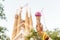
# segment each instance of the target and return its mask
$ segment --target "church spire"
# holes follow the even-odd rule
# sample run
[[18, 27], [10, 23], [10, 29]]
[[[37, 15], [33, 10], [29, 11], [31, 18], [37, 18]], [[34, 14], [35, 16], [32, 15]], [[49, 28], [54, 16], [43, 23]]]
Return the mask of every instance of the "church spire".
[[20, 31], [20, 27], [21, 17], [22, 7], [20, 7], [20, 12], [18, 16], [18, 22], [17, 31], [17, 35]]
[[25, 23], [25, 27], [26, 31], [28, 27], [28, 19], [29, 21], [28, 16], [28, 9], [26, 9], [26, 16]]
[[22, 8], [23, 8], [21, 5], [20, 10], [20, 14], [19, 12], [20, 18], [21, 19]]
[[32, 29], [33, 25], [32, 20], [31, 9], [30, 10], [30, 16], [29, 20], [30, 30]]
[[18, 23], [17, 25], [18, 21], [18, 14], [16, 12], [14, 23], [13, 31], [12, 32], [12, 40], [13, 40], [14, 36], [15, 37], [17, 33], [17, 27]]

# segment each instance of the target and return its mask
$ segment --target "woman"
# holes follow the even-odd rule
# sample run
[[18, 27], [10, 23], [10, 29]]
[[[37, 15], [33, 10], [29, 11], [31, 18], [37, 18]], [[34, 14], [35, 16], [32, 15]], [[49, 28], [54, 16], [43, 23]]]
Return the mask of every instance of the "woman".
[[53, 40], [43, 31], [43, 27], [42, 24], [40, 24], [36, 26], [37, 31], [40, 36], [41, 36], [43, 40]]

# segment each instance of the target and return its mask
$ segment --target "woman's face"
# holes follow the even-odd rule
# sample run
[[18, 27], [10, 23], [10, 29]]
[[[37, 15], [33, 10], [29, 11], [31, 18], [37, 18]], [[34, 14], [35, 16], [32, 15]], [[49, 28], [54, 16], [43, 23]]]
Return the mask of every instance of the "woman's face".
[[39, 20], [42, 18], [40, 16], [36, 16], [36, 19]]
[[40, 27], [37, 26], [36, 28], [38, 32], [40, 31]]
[[43, 31], [43, 27], [39, 26], [36, 26], [36, 28], [38, 32]]

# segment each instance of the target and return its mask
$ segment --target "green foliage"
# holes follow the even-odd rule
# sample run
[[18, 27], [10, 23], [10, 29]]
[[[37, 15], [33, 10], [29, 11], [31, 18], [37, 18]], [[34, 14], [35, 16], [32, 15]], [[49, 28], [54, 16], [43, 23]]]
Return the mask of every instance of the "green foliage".
[[[6, 19], [5, 14], [4, 14], [4, 7], [3, 4], [0, 2], [0, 17], [1, 19]], [[3, 2], [4, 0], [2, 0]], [[1, 1], [1, 0], [0, 0]]]
[[5, 32], [8, 30], [4, 27], [1, 27], [0, 25], [0, 40], [10, 40], [8, 36], [7, 37]]
[[33, 38], [33, 40], [37, 39], [35, 40], [41, 40], [41, 38], [33, 28], [30, 33], [29, 32], [28, 36], [25, 37], [29, 40], [32, 38]]
[[[0, 26], [0, 40], [10, 40], [10, 39], [6, 34], [5, 32], [8, 30], [4, 27]], [[4, 12], [3, 4], [0, 2], [0, 19], [6, 19]], [[4, 1], [5, 0], [0, 0], [0, 1]]]
[[54, 29], [56, 30], [52, 31], [46, 30], [47, 34], [54, 40], [60, 40], [60, 30]]
[[[45, 31], [49, 36], [50, 38], [51, 36], [52, 40], [60, 40], [60, 30], [54, 29], [54, 31], [45, 30], [47, 31]], [[33, 30], [32, 29], [30, 33], [27, 37], [26, 36], [27, 40], [30, 40], [30, 38], [33, 38], [33, 40], [36, 40], [34, 39], [38, 40], [42, 40], [42, 39], [34, 29]]]
[[4, 33], [6, 30], [6, 28], [0, 26], [0, 33]]

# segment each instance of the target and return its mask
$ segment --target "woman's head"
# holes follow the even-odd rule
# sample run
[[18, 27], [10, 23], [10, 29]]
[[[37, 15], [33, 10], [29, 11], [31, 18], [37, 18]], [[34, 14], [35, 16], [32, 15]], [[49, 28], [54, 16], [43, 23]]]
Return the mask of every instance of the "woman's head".
[[43, 31], [43, 27], [41, 25], [37, 25], [36, 28], [37, 32]]

